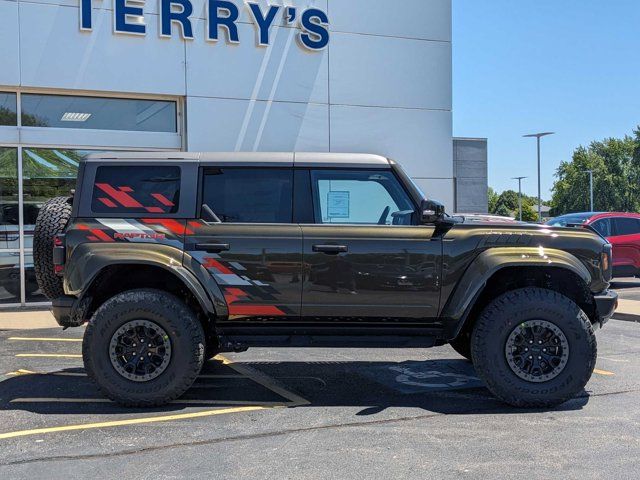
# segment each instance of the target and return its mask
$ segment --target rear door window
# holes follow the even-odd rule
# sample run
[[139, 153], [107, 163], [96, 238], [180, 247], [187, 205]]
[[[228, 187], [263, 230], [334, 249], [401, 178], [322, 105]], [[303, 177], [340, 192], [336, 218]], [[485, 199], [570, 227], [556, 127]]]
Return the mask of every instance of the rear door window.
[[155, 166], [101, 166], [97, 168], [94, 184], [92, 199], [92, 212], [99, 214], [170, 214], [178, 212], [180, 192], [180, 168], [176, 166]]
[[616, 236], [640, 234], [640, 220], [635, 218], [625, 217], [618, 217], [613, 220], [615, 227], [614, 231]]
[[292, 223], [293, 207], [293, 169], [283, 168], [217, 168], [207, 167], [204, 172], [201, 219], [211, 222], [234, 223], [255, 223], [278, 224]]

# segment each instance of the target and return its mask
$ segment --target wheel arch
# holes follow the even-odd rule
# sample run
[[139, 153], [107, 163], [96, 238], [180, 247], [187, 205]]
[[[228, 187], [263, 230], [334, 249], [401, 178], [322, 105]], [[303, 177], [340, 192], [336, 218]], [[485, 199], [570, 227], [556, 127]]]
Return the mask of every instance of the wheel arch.
[[67, 292], [81, 299], [91, 298], [91, 306], [87, 312], [92, 312], [107, 299], [125, 290], [144, 288], [153, 288], [175, 294], [184, 300], [201, 315], [203, 320], [210, 324], [216, 317], [228, 315], [227, 306], [222, 293], [216, 282], [201, 264], [183, 253], [180, 249], [165, 245], [151, 244], [84, 244], [75, 248], [67, 265], [65, 276], [65, 285]]
[[577, 257], [565, 251], [541, 248], [498, 248], [484, 251], [467, 269], [441, 312], [441, 317], [452, 320], [444, 331], [448, 341], [458, 337], [459, 333], [469, 332], [476, 317], [493, 298], [513, 289], [535, 286], [549, 289], [565, 295], [578, 304], [593, 321], [596, 315], [595, 303], [589, 288], [591, 277], [590, 273]]

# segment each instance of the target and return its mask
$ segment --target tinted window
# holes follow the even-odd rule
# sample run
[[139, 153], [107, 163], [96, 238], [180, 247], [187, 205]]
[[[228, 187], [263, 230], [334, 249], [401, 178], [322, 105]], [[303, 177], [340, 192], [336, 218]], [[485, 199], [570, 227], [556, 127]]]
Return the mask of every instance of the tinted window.
[[17, 126], [17, 106], [16, 97], [17, 97], [15, 93], [4, 93], [0, 92], [0, 125], [9, 126]]
[[602, 219], [597, 221], [592, 224], [592, 226], [598, 233], [604, 237], [608, 237], [612, 236], [612, 232], [611, 223], [610, 219]]
[[174, 213], [178, 210], [180, 185], [180, 169], [176, 166], [102, 166], [97, 169], [92, 201], [92, 211], [96, 213], [119, 213], [128, 214], [139, 213], [143, 214], [154, 213]]
[[19, 209], [17, 155], [17, 149], [0, 147], [0, 249], [4, 249], [19, 248]]
[[[293, 169], [241, 169], [235, 168], [213, 169], [207, 168], [205, 172], [204, 179], [203, 206], [202, 217], [209, 221], [217, 221], [216, 218], [225, 223], [292, 223], [293, 183]], [[210, 212], [216, 215], [213, 219]]]
[[615, 226], [615, 235], [627, 235], [636, 234], [640, 233], [640, 220], [633, 218], [629, 218], [621, 217], [613, 219]]
[[312, 172], [312, 185], [314, 193], [314, 202], [316, 223], [372, 224], [387, 225], [410, 225], [413, 217], [414, 207], [408, 196], [392, 173], [387, 171], [378, 171], [318, 170]]
[[551, 220], [545, 223], [550, 226], [564, 227], [572, 225], [579, 225], [584, 223], [593, 215], [591, 214], [587, 215], [571, 215], [558, 217]]
[[21, 99], [21, 118], [23, 126], [86, 129], [162, 132], [177, 132], [176, 107], [176, 102], [168, 101], [92, 97], [51, 95], [22, 94]]

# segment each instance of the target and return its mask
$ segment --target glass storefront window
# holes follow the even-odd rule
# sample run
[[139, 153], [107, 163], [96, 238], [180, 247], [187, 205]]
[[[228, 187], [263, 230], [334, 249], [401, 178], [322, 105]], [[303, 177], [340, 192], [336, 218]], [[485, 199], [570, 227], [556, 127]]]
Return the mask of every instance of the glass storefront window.
[[17, 158], [17, 149], [0, 147], [0, 249], [19, 249], [19, 214], [18, 191]]
[[25, 288], [26, 302], [47, 302], [49, 301], [40, 290], [37, 283], [33, 261], [33, 253], [25, 253]]
[[22, 151], [23, 170], [24, 220], [25, 249], [32, 248], [33, 231], [35, 227], [35, 222], [41, 206], [49, 199], [59, 196], [68, 196], [75, 187], [79, 163], [80, 159], [86, 154], [94, 152], [75, 150], [28, 148], [24, 147]]
[[139, 131], [152, 132], [177, 132], [177, 104], [173, 101], [110, 98], [54, 95], [21, 94], [21, 117], [23, 126], [86, 129]]
[[17, 126], [17, 95], [14, 93], [6, 93], [0, 92], [0, 126]]
[[0, 126], [17, 126], [17, 95], [14, 93], [6, 93], [0, 92]]
[[20, 267], [19, 252], [0, 252], [0, 304], [7, 304], [20, 303]]

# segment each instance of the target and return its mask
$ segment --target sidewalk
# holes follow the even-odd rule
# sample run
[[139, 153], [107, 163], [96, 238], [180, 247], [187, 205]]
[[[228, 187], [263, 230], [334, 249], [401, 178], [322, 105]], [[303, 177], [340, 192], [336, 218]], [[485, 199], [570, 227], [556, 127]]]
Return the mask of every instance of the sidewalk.
[[0, 311], [0, 330], [25, 329], [33, 329], [54, 328], [59, 327], [50, 311], [48, 310], [31, 311], [27, 310], [26, 311], [8, 312], [4, 312]]
[[618, 307], [613, 317], [615, 319], [628, 321], [635, 322], [640, 322], [640, 301], [620, 298], [619, 300]]

